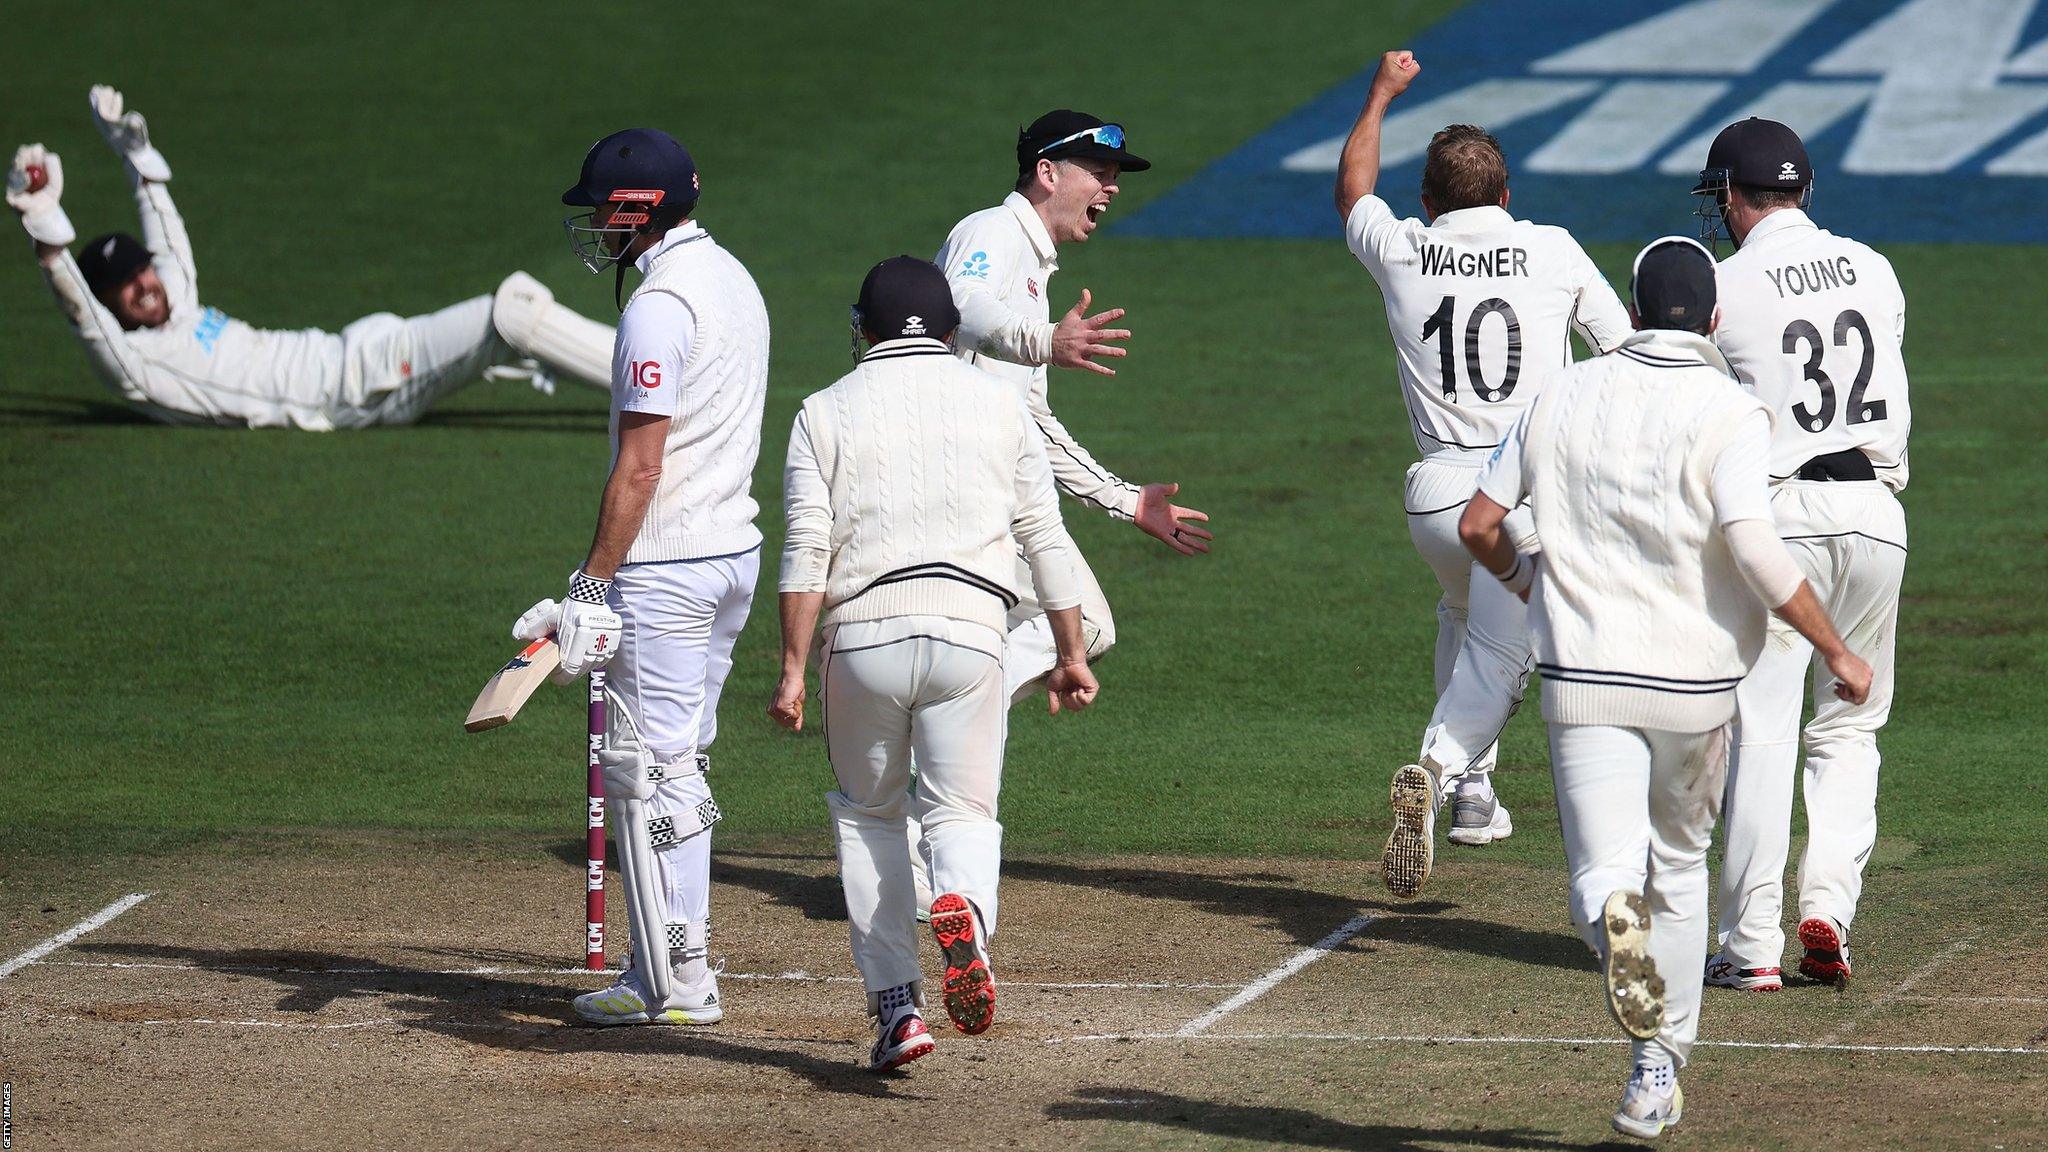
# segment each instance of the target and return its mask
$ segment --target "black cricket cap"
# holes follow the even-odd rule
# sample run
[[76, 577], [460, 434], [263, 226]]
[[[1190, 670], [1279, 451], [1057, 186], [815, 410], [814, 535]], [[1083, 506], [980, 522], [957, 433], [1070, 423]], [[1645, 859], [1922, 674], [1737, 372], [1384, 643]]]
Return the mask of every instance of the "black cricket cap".
[[959, 326], [960, 314], [945, 276], [933, 262], [909, 255], [898, 255], [875, 265], [864, 279], [856, 306], [862, 330], [877, 341], [916, 337], [943, 339]]
[[1020, 131], [1017, 148], [1020, 177], [1034, 168], [1038, 159], [1061, 159], [1090, 158], [1116, 163], [1125, 172], [1139, 172], [1150, 168], [1150, 162], [1125, 150], [1123, 126], [1104, 121], [1090, 114], [1068, 109], [1047, 112]]
[[1701, 195], [1716, 192], [1728, 183], [1769, 189], [1797, 190], [1811, 183], [1813, 174], [1807, 152], [1797, 132], [1781, 122], [1753, 117], [1725, 127], [1712, 142], [1704, 170], [1692, 194]]
[[692, 156], [675, 138], [657, 129], [635, 128], [612, 133], [595, 143], [586, 154], [577, 183], [562, 195], [564, 205], [594, 207], [607, 202], [643, 203], [669, 210], [688, 210], [699, 199], [699, 177]]
[[1631, 281], [1632, 302], [1643, 328], [1684, 330], [1703, 334], [1710, 323], [1717, 301], [1716, 264], [1708, 249], [1688, 237], [1666, 236], [1651, 242], [1635, 257]]
[[92, 293], [97, 297], [119, 288], [152, 264], [153, 257], [140, 240], [126, 233], [110, 233], [93, 239], [79, 251], [76, 261]]

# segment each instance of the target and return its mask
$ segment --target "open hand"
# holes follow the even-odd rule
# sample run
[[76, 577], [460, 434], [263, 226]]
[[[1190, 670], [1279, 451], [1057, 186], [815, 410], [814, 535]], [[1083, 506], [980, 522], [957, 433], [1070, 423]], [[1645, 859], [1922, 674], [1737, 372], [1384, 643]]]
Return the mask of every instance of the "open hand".
[[1213, 536], [1202, 524], [1208, 520], [1206, 513], [1172, 504], [1169, 499], [1179, 491], [1178, 483], [1145, 484], [1140, 490], [1137, 509], [1132, 521], [1142, 530], [1185, 555], [1209, 552]]
[[1129, 330], [1106, 327], [1126, 314], [1122, 308], [1107, 309], [1092, 316], [1086, 314], [1092, 298], [1091, 293], [1084, 288], [1078, 301], [1058, 322], [1053, 335], [1051, 363], [1059, 367], [1087, 369], [1105, 375], [1115, 375], [1115, 370], [1095, 362], [1090, 358], [1098, 356], [1121, 358], [1128, 354], [1125, 348], [1107, 342], [1128, 340], [1131, 334]]
[[138, 111], [124, 110], [124, 98], [120, 91], [108, 85], [96, 85], [89, 90], [89, 107], [95, 125], [111, 149], [126, 160], [144, 180], [163, 182], [170, 180], [168, 165], [161, 153], [151, 145], [146, 121]]

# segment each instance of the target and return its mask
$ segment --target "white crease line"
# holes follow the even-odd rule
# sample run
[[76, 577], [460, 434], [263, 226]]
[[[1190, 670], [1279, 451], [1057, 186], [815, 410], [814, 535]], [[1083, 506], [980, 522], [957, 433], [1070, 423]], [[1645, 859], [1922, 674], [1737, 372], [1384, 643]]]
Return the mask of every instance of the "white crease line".
[[1865, 1008], [1836, 1029], [1823, 1036], [1820, 1043], [1824, 1045], [1837, 1044], [1847, 1036], [1862, 1022], [1904, 994], [1908, 993], [1921, 981], [1946, 963], [1972, 946], [1976, 939], [1972, 936], [1957, 940], [1868, 1004]]
[[0, 979], [4, 979], [21, 969], [38, 962], [43, 957], [71, 943], [80, 937], [97, 929], [149, 898], [150, 893], [133, 893], [119, 899], [69, 928], [35, 945], [0, 965]]
[[[100, 969], [208, 972], [238, 972], [289, 975], [379, 975], [416, 977], [431, 976], [507, 976], [530, 975], [573, 976], [618, 976], [622, 970], [610, 968], [596, 972], [582, 967], [532, 968], [485, 966], [468, 968], [423, 970], [379, 966], [359, 967], [301, 968], [251, 964], [209, 965], [146, 962], [42, 960], [43, 966]], [[1000, 986], [1044, 990], [1233, 990], [1245, 987], [1242, 983], [1212, 982], [1064, 982], [999, 979]], [[721, 978], [745, 981], [780, 981], [842, 983], [860, 983], [860, 977], [816, 975], [801, 971], [777, 973], [753, 973], [720, 971]]]
[[1938, 1004], [1949, 1003], [1972, 1004], [2033, 1005], [2048, 1006], [2048, 997], [2006, 996], [1915, 995], [1893, 996], [1896, 1001], [1905, 1002]]
[[[1152, 1041], [1412, 1043], [1449, 1045], [1462, 1044], [1480, 1045], [1623, 1046], [1632, 1041], [1611, 1037], [1590, 1038], [1562, 1037], [1383, 1035], [1351, 1033], [1309, 1033], [1193, 1034], [1182, 1032], [1095, 1034], [1047, 1038], [1046, 1044]], [[2048, 1056], [2048, 1048], [1971, 1046], [1848, 1044], [1824, 1043], [1696, 1040], [1695, 1047], [1797, 1051], [1837, 1051], [1871, 1053], [1936, 1054], [1988, 1054]]]
[[1372, 924], [1375, 918], [1371, 914], [1360, 913], [1319, 941], [1296, 954], [1280, 966], [1260, 977], [1220, 1004], [1183, 1025], [1177, 1034], [1188, 1037], [1201, 1035], [1227, 1015], [1255, 1001], [1283, 981], [1304, 969]]

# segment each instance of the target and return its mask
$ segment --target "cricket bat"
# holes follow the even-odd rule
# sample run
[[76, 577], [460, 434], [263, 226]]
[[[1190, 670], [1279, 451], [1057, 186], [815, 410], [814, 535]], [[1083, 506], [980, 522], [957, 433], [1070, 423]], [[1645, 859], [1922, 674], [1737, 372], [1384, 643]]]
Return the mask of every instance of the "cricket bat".
[[545, 638], [531, 643], [494, 674], [477, 697], [464, 723], [467, 732], [486, 731], [509, 723], [532, 694], [559, 667], [559, 650], [553, 638]]

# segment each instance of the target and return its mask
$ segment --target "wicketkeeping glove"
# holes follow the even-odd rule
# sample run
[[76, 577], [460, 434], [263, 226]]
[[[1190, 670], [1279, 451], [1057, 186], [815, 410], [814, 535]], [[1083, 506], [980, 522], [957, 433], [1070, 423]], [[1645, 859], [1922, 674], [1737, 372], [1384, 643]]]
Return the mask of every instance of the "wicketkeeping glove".
[[[18, 148], [7, 176], [5, 198], [8, 205], [21, 215], [24, 228], [33, 239], [41, 243], [63, 247], [75, 242], [76, 232], [60, 204], [63, 181], [61, 162], [57, 154], [47, 151], [42, 144], [30, 144]], [[45, 183], [31, 192], [31, 169], [41, 169]]]
[[136, 174], [143, 179], [158, 182], [168, 182], [172, 176], [167, 162], [159, 150], [150, 144], [146, 121], [139, 112], [125, 111], [122, 93], [110, 86], [96, 85], [89, 91], [89, 106], [95, 125], [113, 151], [124, 158]]

